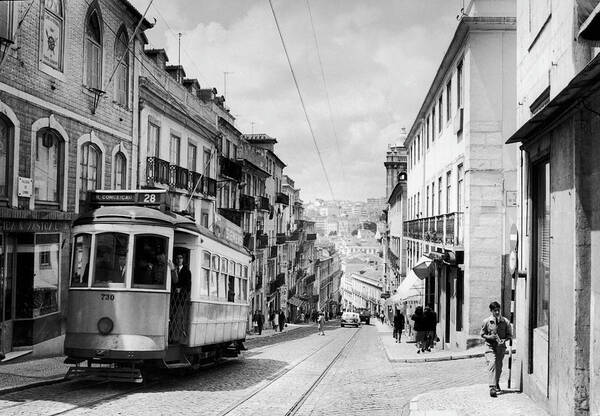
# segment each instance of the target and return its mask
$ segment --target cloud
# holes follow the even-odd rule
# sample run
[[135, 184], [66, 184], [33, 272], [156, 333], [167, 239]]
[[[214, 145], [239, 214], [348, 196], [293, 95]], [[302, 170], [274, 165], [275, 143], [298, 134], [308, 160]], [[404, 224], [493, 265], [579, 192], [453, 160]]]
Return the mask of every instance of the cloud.
[[[456, 27], [457, 4], [443, 0], [382, 0], [374, 1], [345, 0], [311, 1], [310, 5], [319, 45], [329, 98], [328, 102], [305, 1], [274, 0], [273, 3], [313, 129], [336, 198], [356, 200], [385, 195], [385, 170], [383, 164], [388, 143], [396, 143], [401, 127], [410, 127]], [[154, 47], [165, 47], [172, 59], [177, 57], [177, 31], [183, 32], [181, 61], [190, 77], [197, 77], [203, 87], [215, 87], [223, 93], [223, 71], [233, 72], [227, 78], [227, 104], [237, 119], [237, 127], [244, 132], [250, 132], [254, 122], [254, 131], [267, 133], [279, 140], [276, 151], [287, 164], [286, 172], [302, 190], [302, 200], [331, 197], [290, 72], [269, 6], [268, 1], [226, 0], [218, 2], [173, 0], [155, 0], [157, 6], [150, 9], [150, 16], [158, 15], [159, 23], [148, 34]], [[140, 10], [145, 9], [146, 0], [132, 0]], [[329, 114], [331, 106], [337, 141]]]

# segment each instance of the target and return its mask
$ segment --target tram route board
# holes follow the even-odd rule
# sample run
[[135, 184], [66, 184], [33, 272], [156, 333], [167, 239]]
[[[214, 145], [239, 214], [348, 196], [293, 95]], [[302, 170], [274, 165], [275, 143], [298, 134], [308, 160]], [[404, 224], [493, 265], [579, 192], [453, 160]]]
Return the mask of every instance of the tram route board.
[[104, 191], [96, 191], [90, 192], [89, 199], [89, 203], [96, 205], [129, 205], [152, 206], [158, 206], [165, 203], [167, 195], [165, 190], [154, 190], [148, 191], [144, 190], [136, 191], [114, 191], [110, 192]]

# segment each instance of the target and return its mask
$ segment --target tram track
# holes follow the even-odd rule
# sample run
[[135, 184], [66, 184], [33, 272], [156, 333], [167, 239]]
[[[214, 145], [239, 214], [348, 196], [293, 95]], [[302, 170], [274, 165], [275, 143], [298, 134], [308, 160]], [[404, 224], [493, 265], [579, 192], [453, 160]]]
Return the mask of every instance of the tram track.
[[[289, 373], [297, 367], [311, 358], [335, 341], [335, 338], [309, 353], [306, 357], [290, 366], [285, 368], [270, 378], [268, 382], [255, 390], [217, 414], [217, 416], [225, 416], [230, 414], [247, 402], [265, 390], [274, 383]], [[323, 371], [319, 375], [315, 381], [310, 386], [300, 397], [286, 413], [286, 416], [290, 415], [295, 415], [328, 373], [329, 371], [338, 361], [351, 342], [355, 339], [360, 330], [356, 330], [352, 336], [346, 341], [340, 350]]]

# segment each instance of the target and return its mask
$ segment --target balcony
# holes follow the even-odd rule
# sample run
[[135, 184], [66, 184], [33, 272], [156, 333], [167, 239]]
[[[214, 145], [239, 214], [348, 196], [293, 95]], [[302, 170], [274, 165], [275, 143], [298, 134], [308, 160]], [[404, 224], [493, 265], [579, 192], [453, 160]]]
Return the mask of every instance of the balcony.
[[229, 178], [238, 182], [242, 182], [242, 166], [234, 160], [221, 156], [220, 159], [220, 173], [221, 175]]
[[270, 205], [268, 197], [260, 196], [258, 198], [258, 209], [264, 211], [270, 211]]
[[301, 235], [301, 231], [297, 230], [294, 230], [289, 237], [289, 241], [297, 241], [299, 240]]
[[147, 182], [147, 186], [154, 186], [158, 183], [162, 184], [169, 185], [170, 175], [169, 162], [155, 157], [148, 157], [146, 162]]
[[269, 291], [270, 294], [274, 293], [280, 287], [285, 284], [285, 274], [283, 273], [279, 273], [276, 277], [276, 279], [270, 282], [269, 283], [270, 290]]
[[254, 250], [254, 239], [252, 234], [250, 233], [244, 233], [243, 240], [243, 246], [249, 250], [252, 251]]
[[289, 196], [283, 193], [279, 192], [277, 192], [276, 195], [276, 201], [274, 202], [279, 203], [285, 205], [289, 205]]
[[286, 241], [286, 234], [284, 233], [277, 233], [276, 236], [276, 244], [284, 244]]
[[253, 211], [255, 208], [255, 201], [254, 197], [248, 195], [242, 194], [240, 194], [239, 200], [239, 204], [240, 210], [245, 211]]
[[205, 195], [209, 196], [216, 197], [217, 193], [217, 181], [214, 179], [209, 177], [203, 176], [202, 179], [202, 193]]
[[413, 220], [404, 222], [404, 236], [412, 239], [425, 241], [440, 245], [449, 246], [462, 247], [464, 242], [463, 229], [463, 212], [459, 212]]
[[219, 208], [219, 214], [228, 220], [236, 225], [241, 227], [241, 226], [243, 215], [240, 211], [234, 209], [224, 208]]
[[188, 189], [189, 185], [189, 171], [182, 167], [174, 165], [169, 165], [169, 185], [176, 188], [183, 189]]
[[315, 233], [311, 234], [306, 234], [306, 240], [309, 241], [315, 241], [317, 238], [317, 234]]

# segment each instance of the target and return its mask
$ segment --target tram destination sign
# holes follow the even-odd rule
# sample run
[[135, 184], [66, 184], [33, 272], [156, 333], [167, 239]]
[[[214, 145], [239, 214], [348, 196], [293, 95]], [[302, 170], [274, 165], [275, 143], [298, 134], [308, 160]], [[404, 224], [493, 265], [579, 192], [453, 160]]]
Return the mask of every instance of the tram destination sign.
[[90, 205], [98, 206], [107, 205], [128, 205], [151, 206], [160, 206], [165, 204], [167, 199], [167, 190], [136, 190], [110, 191], [93, 191], [89, 192], [88, 200]]

